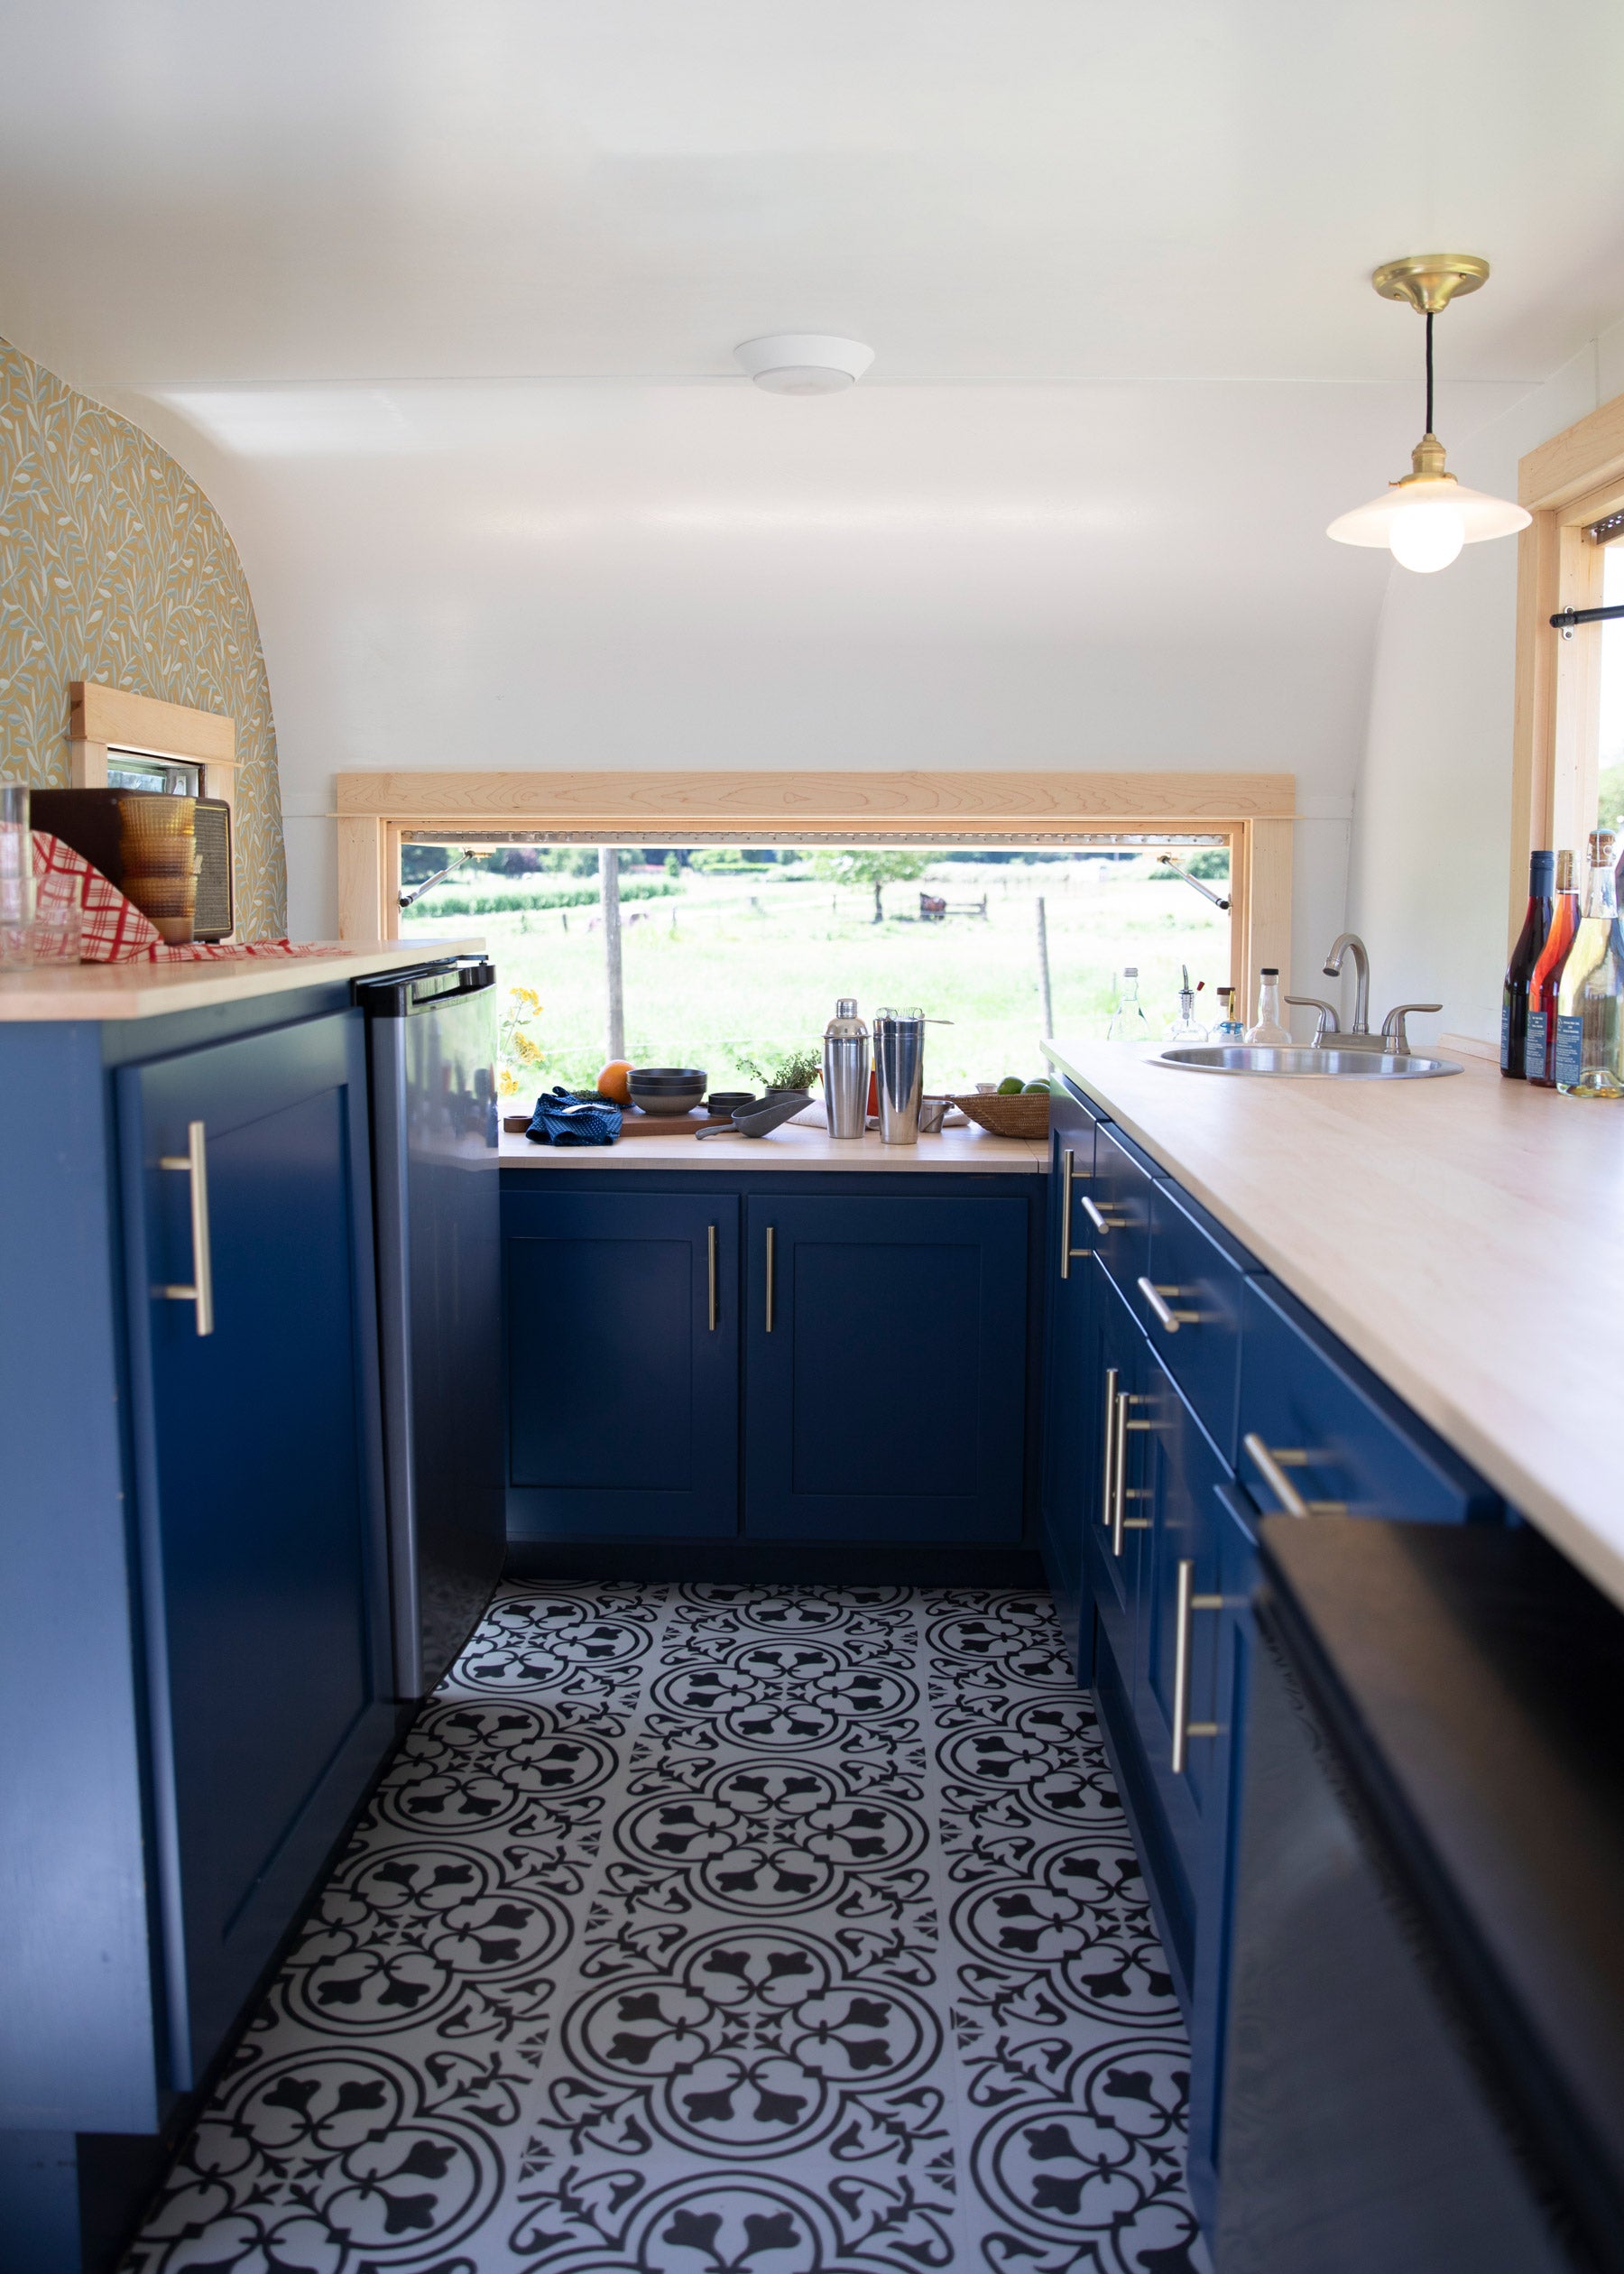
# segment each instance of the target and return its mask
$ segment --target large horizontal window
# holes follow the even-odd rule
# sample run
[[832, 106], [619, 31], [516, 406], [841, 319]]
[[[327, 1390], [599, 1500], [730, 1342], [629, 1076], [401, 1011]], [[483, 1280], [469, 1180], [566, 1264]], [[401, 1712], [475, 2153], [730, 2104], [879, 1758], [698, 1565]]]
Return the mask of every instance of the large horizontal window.
[[[917, 1004], [945, 1023], [929, 1029], [925, 1080], [936, 1091], [1044, 1073], [1038, 1042], [1047, 1031], [1103, 1035], [1131, 966], [1152, 1035], [1176, 1018], [1181, 972], [1187, 967], [1201, 1018], [1216, 1018], [1216, 990], [1230, 979], [1229, 841], [1221, 836], [1111, 837], [1059, 847], [953, 845], [598, 846], [507, 837], [476, 846], [418, 833], [400, 846], [401, 929], [413, 937], [483, 932], [497, 962], [511, 1014], [504, 1023], [503, 1089], [517, 1097], [555, 1082], [588, 1087], [607, 1058], [703, 1068], [715, 1088], [757, 1086], [796, 1053], [816, 1052], [837, 996], [854, 995], [865, 1015], [881, 1004]], [[604, 870], [616, 864], [606, 904]]]

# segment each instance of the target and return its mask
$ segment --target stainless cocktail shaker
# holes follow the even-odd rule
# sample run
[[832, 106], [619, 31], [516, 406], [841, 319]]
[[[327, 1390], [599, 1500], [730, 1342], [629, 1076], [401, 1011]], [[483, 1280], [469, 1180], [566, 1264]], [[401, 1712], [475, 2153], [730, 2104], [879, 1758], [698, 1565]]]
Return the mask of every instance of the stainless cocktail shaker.
[[881, 1141], [883, 1144], [911, 1145], [918, 1142], [922, 1080], [924, 1013], [917, 1007], [900, 1009], [883, 1008], [875, 1012], [873, 1042]]
[[826, 1029], [823, 1049], [823, 1074], [827, 1128], [832, 1138], [861, 1140], [865, 1134], [870, 1070], [869, 1029], [858, 1015], [855, 998], [839, 998], [835, 1015]]

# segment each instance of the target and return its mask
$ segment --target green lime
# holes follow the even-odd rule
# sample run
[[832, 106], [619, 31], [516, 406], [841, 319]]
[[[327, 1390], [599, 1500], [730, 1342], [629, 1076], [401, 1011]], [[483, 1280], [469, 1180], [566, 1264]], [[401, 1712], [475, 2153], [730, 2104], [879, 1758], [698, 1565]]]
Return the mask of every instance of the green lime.
[[998, 1086], [997, 1095], [1020, 1095], [1023, 1086], [1020, 1079], [1011, 1076], [1002, 1078]]

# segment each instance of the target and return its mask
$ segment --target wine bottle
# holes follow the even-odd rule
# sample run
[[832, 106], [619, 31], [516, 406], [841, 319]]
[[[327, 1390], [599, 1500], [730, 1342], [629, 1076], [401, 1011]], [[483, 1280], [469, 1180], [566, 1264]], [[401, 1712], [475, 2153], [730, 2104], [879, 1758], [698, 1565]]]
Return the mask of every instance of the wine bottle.
[[1555, 1087], [1554, 1060], [1556, 994], [1563, 969], [1579, 922], [1580, 904], [1574, 883], [1574, 855], [1565, 849], [1555, 855], [1555, 894], [1549, 928], [1528, 984], [1525, 1063], [1526, 1079], [1534, 1086]]
[[1612, 831], [1597, 831], [1589, 839], [1590, 871], [1584, 911], [1564, 966], [1558, 989], [1555, 1066], [1556, 1087], [1564, 1095], [1587, 1098], [1624, 1099], [1624, 932], [1620, 932], [1613, 864], [1615, 841]]
[[1503, 1077], [1526, 1078], [1526, 1054], [1530, 980], [1551, 927], [1555, 855], [1551, 850], [1536, 850], [1530, 855], [1529, 892], [1524, 921], [1509, 960], [1503, 982], [1499, 1068]]
[[1246, 1040], [1249, 1045], [1275, 1048], [1291, 1047], [1292, 1036], [1282, 1021], [1278, 967], [1261, 967], [1258, 1021], [1247, 1032]]

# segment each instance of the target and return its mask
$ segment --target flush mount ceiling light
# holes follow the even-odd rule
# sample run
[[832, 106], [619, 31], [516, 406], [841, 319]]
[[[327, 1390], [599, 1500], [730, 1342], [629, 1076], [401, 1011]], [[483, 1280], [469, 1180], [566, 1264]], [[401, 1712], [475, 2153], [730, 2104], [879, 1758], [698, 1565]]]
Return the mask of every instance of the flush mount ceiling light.
[[796, 395], [825, 394], [845, 390], [861, 378], [873, 362], [873, 350], [863, 343], [835, 336], [789, 334], [762, 337], [744, 342], [734, 349], [736, 359], [747, 375], [766, 391]]
[[1412, 472], [1390, 485], [1387, 494], [1336, 518], [1326, 532], [1336, 541], [1366, 547], [1388, 546], [1399, 564], [1419, 573], [1432, 573], [1453, 563], [1464, 544], [1515, 533], [1530, 523], [1531, 515], [1519, 505], [1463, 486], [1445, 469], [1445, 453], [1433, 430], [1434, 399], [1433, 328], [1435, 316], [1456, 295], [1476, 291], [1489, 277], [1489, 263], [1479, 256], [1449, 254], [1410, 256], [1384, 264], [1373, 273], [1372, 285], [1383, 298], [1407, 301], [1426, 321], [1426, 433], [1412, 453]]

